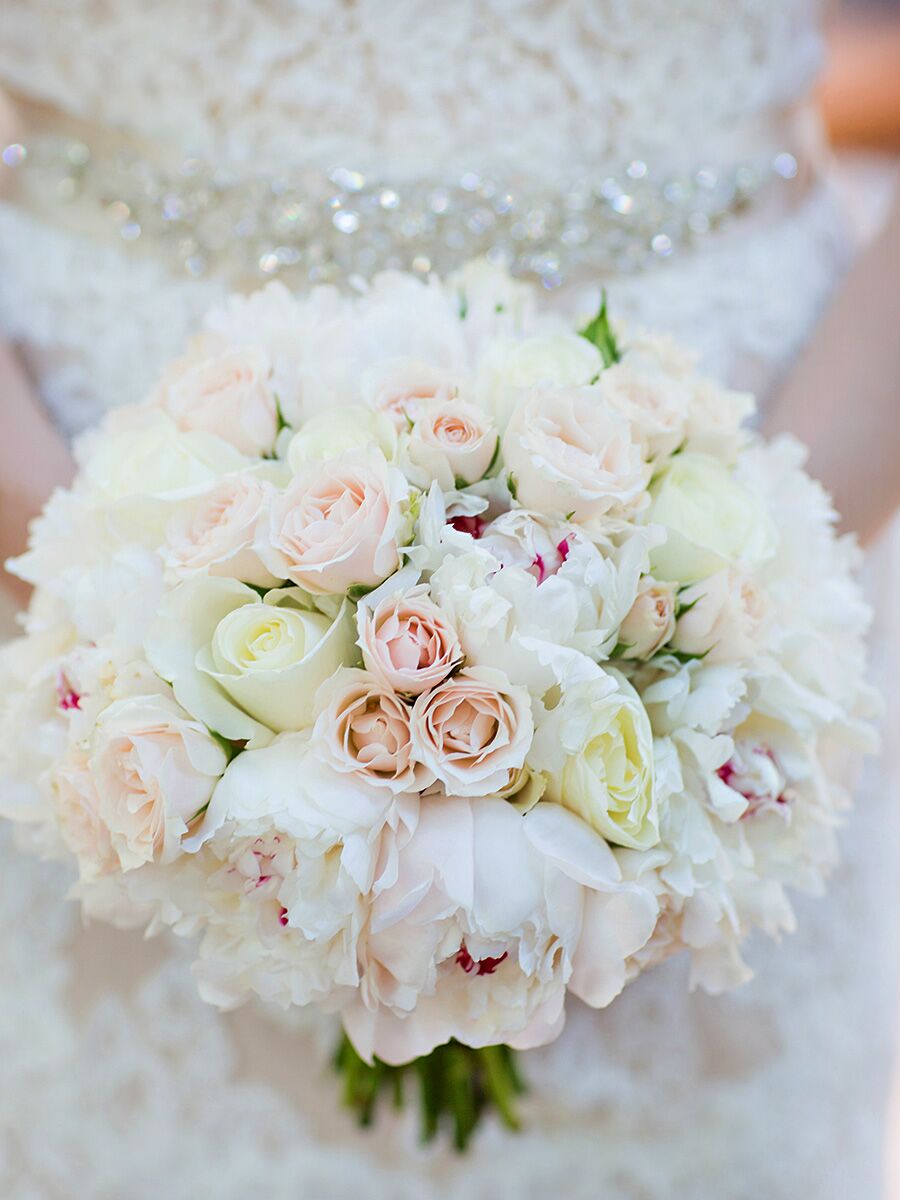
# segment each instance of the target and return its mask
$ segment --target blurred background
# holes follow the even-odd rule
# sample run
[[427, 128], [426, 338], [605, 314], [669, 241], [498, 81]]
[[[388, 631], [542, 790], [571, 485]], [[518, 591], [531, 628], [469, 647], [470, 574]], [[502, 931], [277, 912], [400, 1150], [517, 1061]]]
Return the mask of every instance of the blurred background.
[[[896, 0], [847, 0], [833, 7], [827, 24], [828, 58], [819, 90], [819, 101], [834, 151], [840, 179], [852, 202], [851, 209], [859, 214], [861, 237], [871, 237], [883, 218], [900, 176], [900, 3]], [[900, 1200], [900, 1067], [894, 1086], [893, 1112], [888, 1140], [887, 1200]], [[900, 419], [900, 383], [898, 379], [898, 415]], [[900, 1041], [900, 1016], [898, 1012], [898, 1045]], [[900, 330], [900, 313], [896, 319]]]

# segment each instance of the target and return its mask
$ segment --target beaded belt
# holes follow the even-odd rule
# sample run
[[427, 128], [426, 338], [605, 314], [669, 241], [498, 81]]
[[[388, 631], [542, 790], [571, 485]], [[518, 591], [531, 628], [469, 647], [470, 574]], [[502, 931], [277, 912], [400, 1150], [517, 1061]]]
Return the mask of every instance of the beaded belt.
[[799, 176], [798, 157], [785, 143], [727, 165], [700, 162], [684, 174], [661, 174], [639, 157], [622, 164], [620, 170], [575, 171], [563, 185], [542, 183], [531, 176], [512, 179], [470, 170], [448, 179], [399, 183], [342, 166], [326, 171], [303, 169], [274, 178], [242, 177], [193, 156], [166, 170], [114, 139], [41, 132], [3, 148], [1, 159], [18, 176], [17, 192], [23, 203], [41, 210], [65, 205], [72, 219], [112, 228], [123, 243], [152, 248], [193, 277], [224, 273], [237, 282], [286, 274], [313, 282], [340, 282], [392, 266], [422, 274], [444, 273], [481, 254], [550, 289], [590, 270], [596, 277], [637, 271], [682, 251]]

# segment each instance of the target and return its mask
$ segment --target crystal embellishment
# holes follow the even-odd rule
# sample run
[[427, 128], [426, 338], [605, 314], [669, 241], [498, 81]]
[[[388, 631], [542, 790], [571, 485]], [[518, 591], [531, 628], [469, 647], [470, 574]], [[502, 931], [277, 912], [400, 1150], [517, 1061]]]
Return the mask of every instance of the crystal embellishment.
[[797, 158], [783, 150], [767, 158], [727, 166], [703, 164], [682, 177], [661, 177], [643, 159], [633, 158], [616, 174], [582, 172], [563, 187], [543, 188], [530, 179], [495, 179], [470, 170], [453, 179], [406, 183], [371, 177], [350, 167], [273, 179], [239, 178], [191, 156], [174, 172], [165, 172], [142, 157], [118, 152], [101, 154], [75, 138], [43, 135], [28, 143], [5, 146], [0, 157], [39, 201], [86, 206], [110, 224], [124, 243], [157, 249], [193, 278], [215, 272], [239, 281], [293, 272], [312, 282], [340, 282], [386, 268], [445, 273], [480, 254], [552, 289], [584, 269], [600, 275], [631, 272], [670, 256], [707, 235], [769, 188], [798, 177]]

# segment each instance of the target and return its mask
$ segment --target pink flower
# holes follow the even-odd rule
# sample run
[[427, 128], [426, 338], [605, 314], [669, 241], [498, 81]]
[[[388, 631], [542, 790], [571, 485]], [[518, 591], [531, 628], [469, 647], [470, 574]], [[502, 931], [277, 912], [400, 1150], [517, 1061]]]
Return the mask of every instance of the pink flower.
[[77, 856], [80, 876], [83, 882], [91, 882], [118, 869], [118, 860], [113, 850], [109, 831], [99, 815], [99, 800], [86, 755], [78, 751], [74, 751], [53, 770], [52, 781], [56, 804], [56, 816], [61, 835], [67, 846]]
[[386, 597], [373, 608], [360, 604], [357, 615], [360, 645], [367, 669], [383, 687], [410, 695], [419, 695], [440, 683], [462, 659], [462, 651], [455, 628], [440, 608], [429, 598], [427, 587], [420, 586], [408, 592]]
[[318, 690], [316, 701], [319, 714], [313, 732], [313, 742], [321, 758], [337, 771], [354, 774], [369, 784], [385, 785], [395, 792], [418, 791], [432, 781], [431, 777], [416, 761], [411, 740], [410, 711], [403, 701], [366, 671], [348, 668], [339, 671]]
[[252, 475], [240, 474], [222, 478], [207, 492], [176, 512], [168, 524], [163, 555], [168, 571], [177, 579], [205, 572], [211, 575], [231, 577], [255, 586], [270, 587], [279, 581], [264, 566], [254, 548], [255, 537], [264, 509], [266, 500], [272, 489]]
[[648, 575], [641, 579], [634, 602], [619, 630], [619, 644], [624, 647], [622, 658], [648, 659], [673, 636], [675, 628], [676, 587], [674, 583], [660, 583]]
[[642, 502], [650, 472], [642, 456], [641, 445], [626, 418], [601, 402], [595, 389], [588, 387], [553, 390], [535, 390], [527, 394], [514, 411], [503, 437], [503, 455], [520, 503], [548, 515], [563, 515], [581, 522]]
[[313, 594], [341, 594], [354, 585], [374, 587], [399, 568], [399, 546], [408, 534], [409, 520], [408, 509], [409, 487], [401, 472], [389, 466], [381, 453], [351, 450], [332, 460], [305, 464], [284, 493], [271, 502], [269, 527], [257, 545], [266, 566], [279, 578], [288, 579]]
[[737, 661], [750, 657], [755, 652], [757, 635], [767, 610], [766, 597], [753, 579], [732, 569], [724, 569], [683, 590], [678, 597], [684, 612], [678, 619], [671, 645], [681, 653], [703, 656], [706, 663]]
[[421, 467], [446, 491], [452, 490], [458, 481], [470, 485], [483, 478], [493, 460], [497, 446], [498, 435], [489, 417], [473, 405], [457, 398], [424, 407], [415, 422], [409, 441], [409, 455], [413, 463]]
[[412, 737], [416, 755], [451, 794], [463, 796], [486, 795], [507, 788], [515, 774], [523, 765], [532, 740], [533, 722], [529, 696], [526, 689], [512, 685], [502, 672], [486, 667], [464, 668], [433, 691], [419, 696], [412, 711]]
[[413, 358], [400, 357], [389, 360], [369, 369], [362, 379], [363, 399], [370, 407], [388, 416], [399, 430], [407, 430], [410, 421], [415, 421], [429, 401], [447, 401], [454, 395], [456, 389], [453, 380], [446, 372]]
[[268, 365], [260, 353], [250, 350], [221, 350], [209, 357], [189, 355], [174, 366], [160, 388], [159, 397], [163, 407], [182, 430], [212, 433], [229, 442], [242, 453], [251, 456], [261, 456], [272, 451], [278, 430], [278, 415], [276, 398], [270, 386]]

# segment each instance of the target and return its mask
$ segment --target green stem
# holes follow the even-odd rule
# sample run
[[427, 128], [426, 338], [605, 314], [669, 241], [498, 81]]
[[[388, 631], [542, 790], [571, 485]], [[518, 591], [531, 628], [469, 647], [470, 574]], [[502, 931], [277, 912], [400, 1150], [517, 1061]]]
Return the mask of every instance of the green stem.
[[525, 1087], [517, 1068], [515, 1052], [503, 1045], [474, 1049], [455, 1042], [438, 1047], [430, 1054], [403, 1066], [390, 1066], [377, 1059], [367, 1065], [344, 1035], [334, 1057], [334, 1068], [343, 1081], [343, 1103], [355, 1113], [362, 1126], [373, 1124], [381, 1095], [386, 1095], [396, 1110], [404, 1106], [406, 1080], [411, 1077], [417, 1084], [422, 1139], [429, 1142], [445, 1131], [459, 1153], [466, 1149], [482, 1117], [492, 1109], [508, 1129], [517, 1130], [522, 1126], [515, 1106]]

